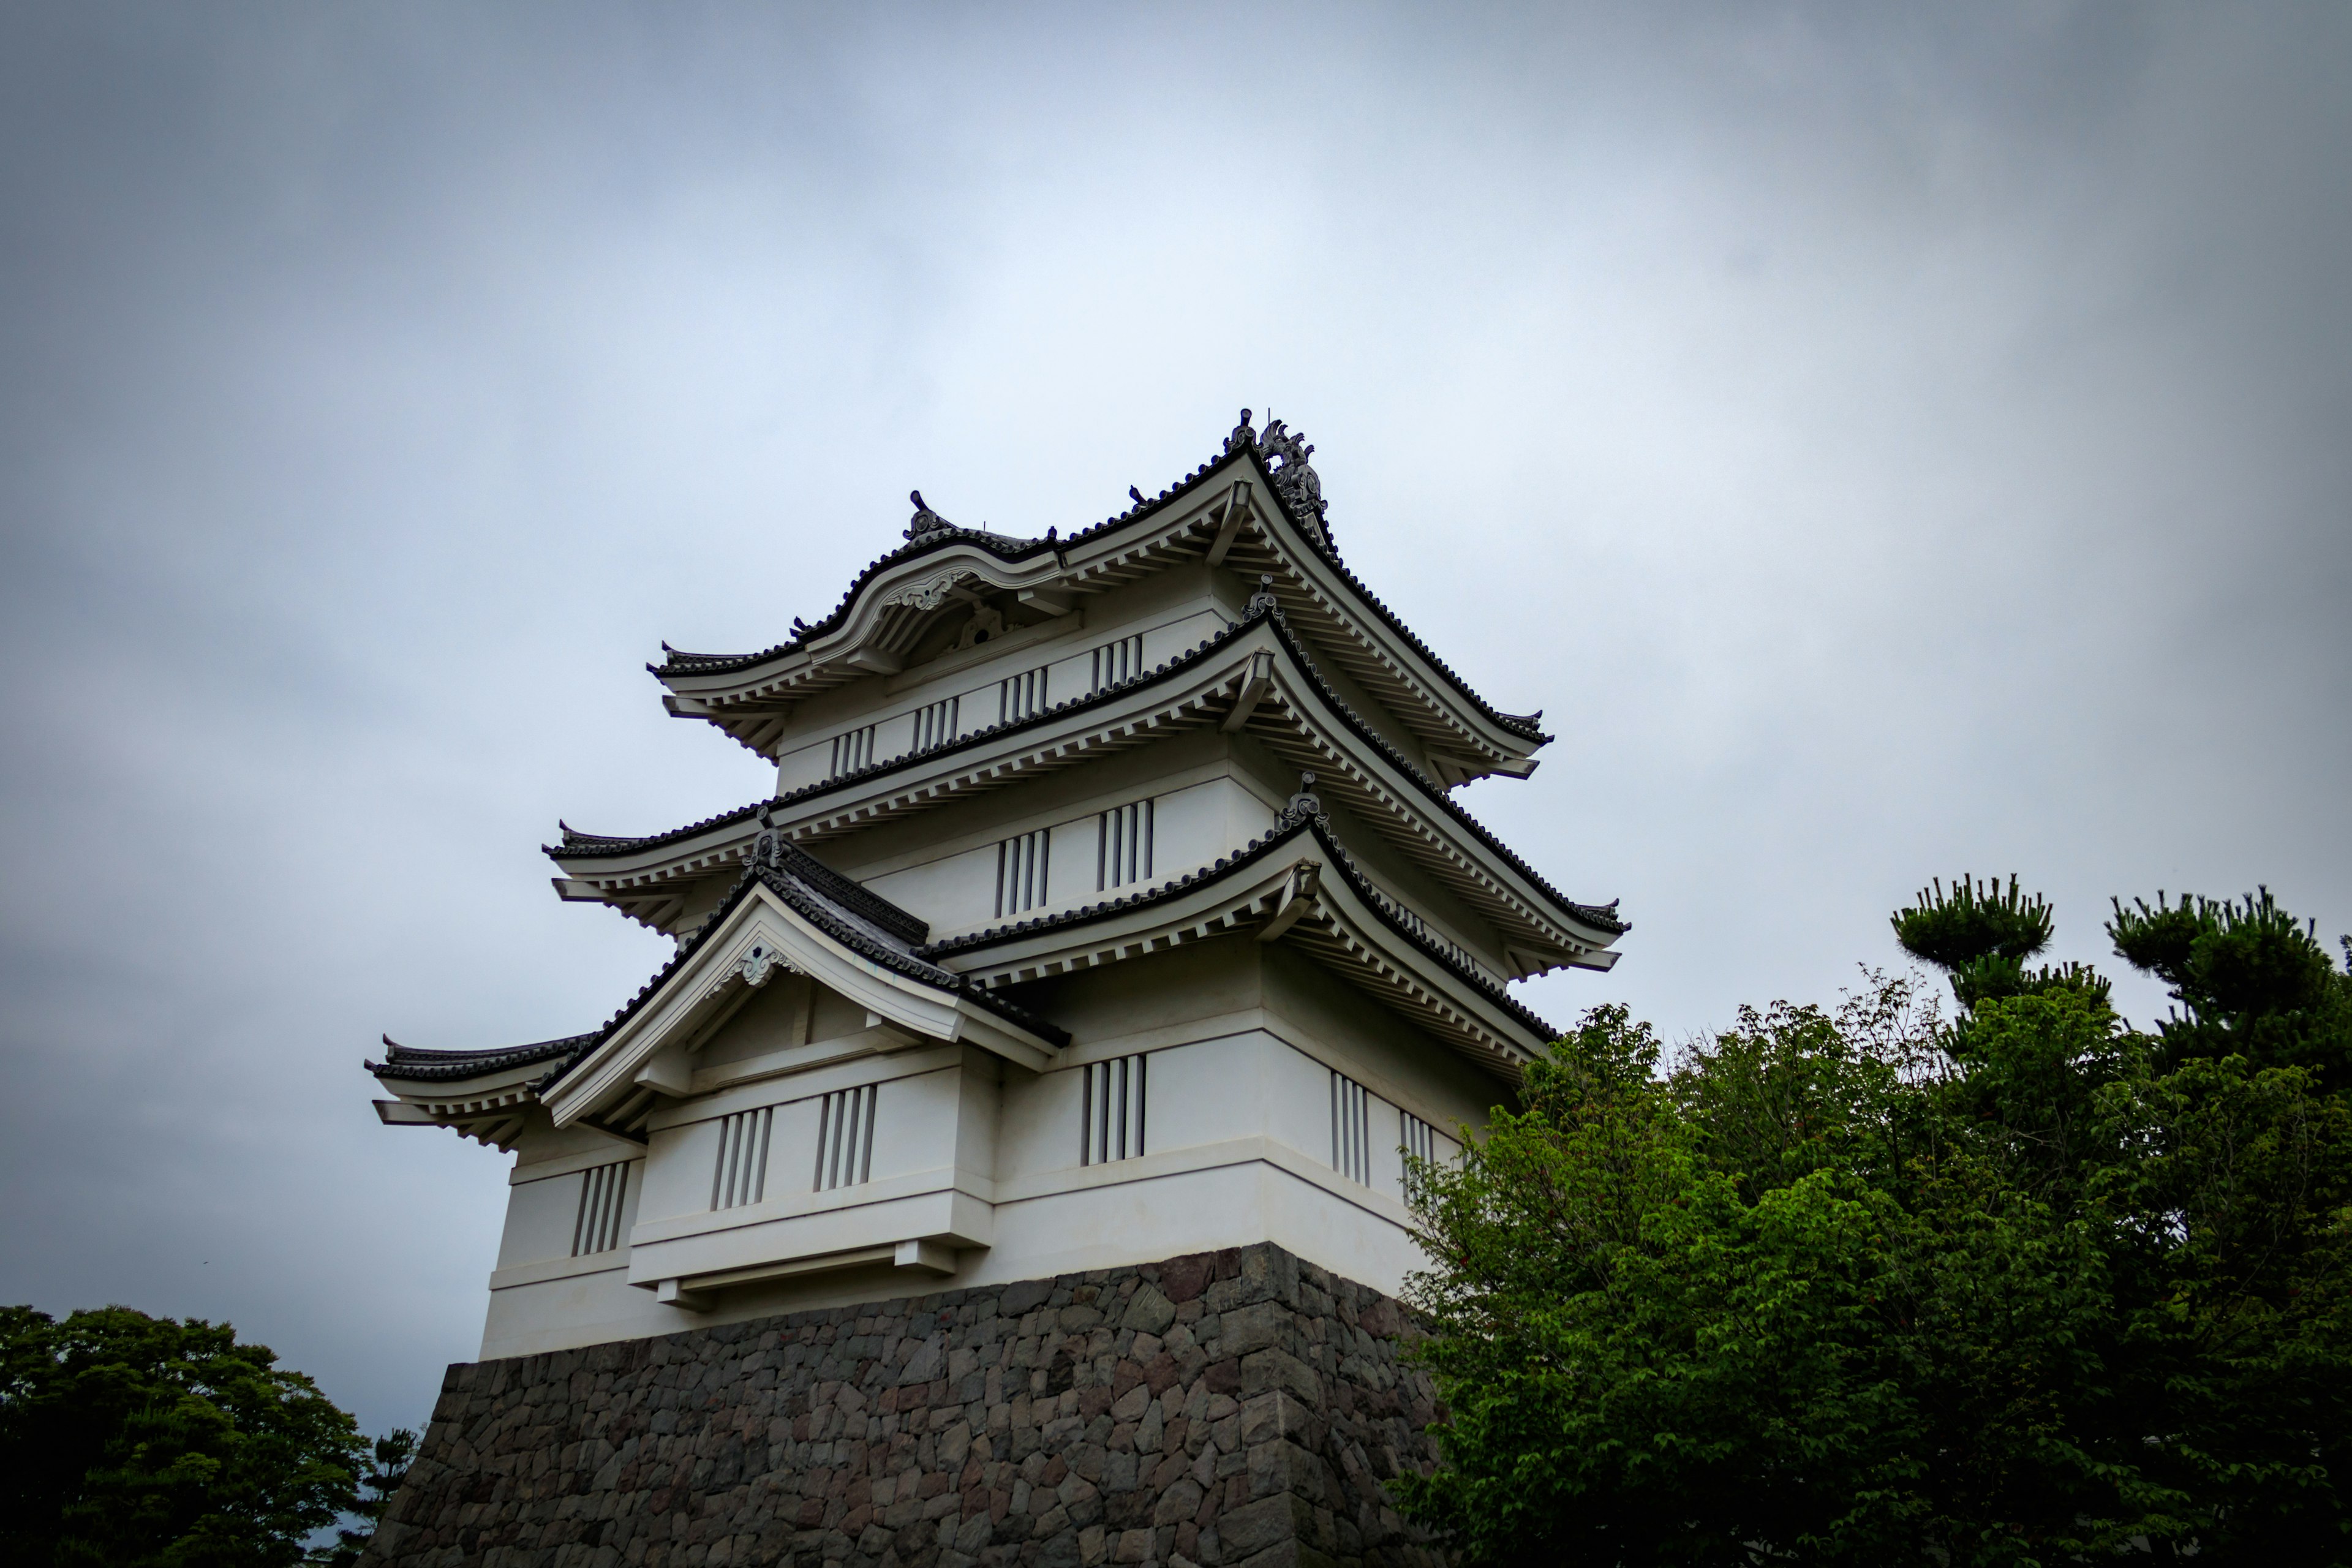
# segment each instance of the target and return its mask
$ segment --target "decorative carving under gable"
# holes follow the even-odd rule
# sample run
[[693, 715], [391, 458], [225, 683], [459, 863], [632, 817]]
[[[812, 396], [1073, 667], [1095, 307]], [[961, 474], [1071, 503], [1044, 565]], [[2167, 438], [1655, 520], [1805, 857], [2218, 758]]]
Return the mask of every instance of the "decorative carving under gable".
[[803, 973], [800, 969], [786, 959], [772, 942], [762, 940], [756, 942], [712, 981], [704, 993], [705, 997], [717, 997], [740, 979], [753, 989], [761, 988], [777, 974]]
[[736, 963], [735, 969], [753, 989], [761, 988], [780, 970], [786, 973], [793, 973], [793, 966], [784, 961], [772, 946], [764, 942], [756, 944]]
[[1315, 449], [1299, 433], [1289, 430], [1282, 419], [1271, 417], [1265, 432], [1256, 438], [1259, 450], [1278, 462], [1268, 468], [1272, 486], [1321, 543], [1328, 544], [1325, 501], [1322, 496], [1319, 479], [1308, 459]]
[[955, 647], [960, 650], [971, 647], [1005, 635], [1006, 626], [1003, 614], [993, 605], [984, 601], [975, 605], [971, 615], [961, 631]]
[[944, 603], [965, 578], [973, 574], [960, 566], [925, 580], [902, 585], [882, 595], [877, 602], [880, 606], [904, 605], [919, 610], [933, 609]]

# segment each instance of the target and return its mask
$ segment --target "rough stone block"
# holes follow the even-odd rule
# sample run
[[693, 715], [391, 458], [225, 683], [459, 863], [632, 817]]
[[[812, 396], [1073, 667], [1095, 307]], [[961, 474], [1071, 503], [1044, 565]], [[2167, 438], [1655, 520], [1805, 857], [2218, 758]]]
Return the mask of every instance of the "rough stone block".
[[1436, 1412], [1428, 1379], [1396, 1360], [1414, 1324], [1393, 1301], [1263, 1245], [1144, 1266], [707, 1328], [680, 1334], [450, 1369], [416, 1462], [373, 1543], [368, 1562], [414, 1568], [569, 1568], [572, 1564], [803, 1564], [804, 1568], [1013, 1568], [1013, 1564], [1194, 1563], [1202, 1568], [1436, 1568], [1443, 1556], [1400, 1521], [1381, 1482], [1434, 1459], [1424, 1428]]

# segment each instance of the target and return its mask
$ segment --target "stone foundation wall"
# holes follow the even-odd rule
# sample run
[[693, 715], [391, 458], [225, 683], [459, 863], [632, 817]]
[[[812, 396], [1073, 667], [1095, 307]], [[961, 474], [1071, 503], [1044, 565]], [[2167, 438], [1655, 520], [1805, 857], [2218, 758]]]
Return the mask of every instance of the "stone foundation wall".
[[1012, 1564], [1436, 1565], [1443, 1558], [1402, 1522], [1381, 1489], [1384, 1479], [1433, 1463], [1430, 1381], [1397, 1362], [1408, 1320], [1395, 1302], [1266, 1244], [1140, 1267], [785, 1316], [603, 1346], [451, 1367], [418, 1458], [375, 1537], [369, 1563], [531, 1568], [601, 1565], [901, 1564], [915, 1568]]

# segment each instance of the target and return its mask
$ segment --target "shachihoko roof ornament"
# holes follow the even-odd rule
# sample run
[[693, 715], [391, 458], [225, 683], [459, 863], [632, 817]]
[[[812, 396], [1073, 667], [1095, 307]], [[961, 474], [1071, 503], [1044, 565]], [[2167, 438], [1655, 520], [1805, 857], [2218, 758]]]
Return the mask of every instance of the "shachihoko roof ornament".
[[1315, 449], [1300, 434], [1287, 428], [1284, 420], [1270, 416], [1266, 429], [1256, 438], [1259, 452], [1280, 461], [1267, 464], [1270, 482], [1296, 516], [1314, 532], [1318, 543], [1330, 547], [1326, 508], [1318, 477], [1308, 460]]

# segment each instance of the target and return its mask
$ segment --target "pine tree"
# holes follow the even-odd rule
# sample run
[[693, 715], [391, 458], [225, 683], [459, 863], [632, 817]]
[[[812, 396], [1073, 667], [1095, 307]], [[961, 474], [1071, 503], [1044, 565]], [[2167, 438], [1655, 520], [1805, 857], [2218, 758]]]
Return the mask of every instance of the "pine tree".
[[2028, 971], [2024, 963], [2047, 948], [2054, 928], [2052, 909], [2041, 895], [2024, 896], [2013, 873], [2004, 889], [1997, 878], [1979, 881], [1964, 872], [1948, 891], [1938, 878], [1916, 895], [1916, 902], [1890, 917], [1899, 944], [1914, 956], [1947, 971], [1958, 1003], [1970, 1011], [1986, 999], [2041, 994], [2059, 987], [2080, 991], [2105, 1005], [2109, 994], [2109, 983], [2084, 965], [2071, 963]]

